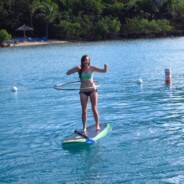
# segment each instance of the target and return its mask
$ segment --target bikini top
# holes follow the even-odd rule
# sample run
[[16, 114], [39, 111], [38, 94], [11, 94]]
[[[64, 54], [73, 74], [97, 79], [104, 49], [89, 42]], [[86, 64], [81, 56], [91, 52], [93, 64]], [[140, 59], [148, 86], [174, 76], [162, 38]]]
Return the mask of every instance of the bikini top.
[[81, 76], [81, 80], [92, 79], [93, 79], [93, 73], [89, 71], [90, 72], [85, 73], [82, 73]]

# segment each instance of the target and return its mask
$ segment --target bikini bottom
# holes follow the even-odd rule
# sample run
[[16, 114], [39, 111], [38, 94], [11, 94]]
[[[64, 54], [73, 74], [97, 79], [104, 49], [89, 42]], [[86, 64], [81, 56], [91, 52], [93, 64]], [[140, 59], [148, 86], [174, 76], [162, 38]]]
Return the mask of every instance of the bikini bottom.
[[87, 95], [85, 96], [90, 96], [93, 92], [97, 92], [97, 89], [94, 90], [85, 92], [81, 92], [80, 90], [79, 94], [82, 94], [80, 93]]

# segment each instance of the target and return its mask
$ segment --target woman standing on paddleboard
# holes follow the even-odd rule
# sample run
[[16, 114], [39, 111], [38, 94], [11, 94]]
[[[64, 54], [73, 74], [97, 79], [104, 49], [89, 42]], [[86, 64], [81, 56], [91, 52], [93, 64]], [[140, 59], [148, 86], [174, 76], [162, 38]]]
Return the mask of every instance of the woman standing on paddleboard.
[[107, 64], [104, 64], [104, 68], [102, 69], [95, 66], [91, 66], [90, 63], [90, 58], [88, 55], [84, 55], [81, 59], [81, 65], [68, 70], [66, 74], [69, 75], [74, 73], [77, 72], [79, 73], [79, 77], [81, 81], [80, 92], [79, 91], [82, 110], [82, 117], [83, 127], [83, 131], [86, 132], [87, 128], [86, 124], [87, 116], [87, 108], [88, 98], [90, 98], [92, 109], [94, 117], [96, 124], [96, 129], [97, 131], [100, 130], [99, 115], [97, 108], [98, 98], [98, 93], [95, 85], [93, 79], [93, 73], [95, 72], [99, 72], [103, 73], [107, 72], [108, 66]]

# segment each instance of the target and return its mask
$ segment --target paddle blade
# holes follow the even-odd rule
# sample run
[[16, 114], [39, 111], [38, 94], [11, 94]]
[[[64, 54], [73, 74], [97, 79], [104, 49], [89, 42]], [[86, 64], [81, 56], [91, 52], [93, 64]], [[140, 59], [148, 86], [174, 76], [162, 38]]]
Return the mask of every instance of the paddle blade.
[[86, 143], [90, 144], [94, 144], [96, 141], [94, 139], [88, 138], [86, 139]]

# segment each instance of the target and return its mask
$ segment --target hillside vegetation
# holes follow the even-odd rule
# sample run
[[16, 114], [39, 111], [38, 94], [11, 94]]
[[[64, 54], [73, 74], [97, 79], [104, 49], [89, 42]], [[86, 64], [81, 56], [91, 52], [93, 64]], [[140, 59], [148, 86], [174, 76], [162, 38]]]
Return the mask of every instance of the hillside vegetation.
[[125, 38], [150, 37], [177, 35], [184, 35], [184, 0], [1, 0], [0, 5], [0, 29], [5, 29], [14, 37], [21, 33], [16, 31], [16, 29], [24, 24], [33, 27], [35, 31], [29, 31], [28, 34], [32, 36], [45, 36], [52, 39], [79, 40], [101, 40]]

